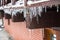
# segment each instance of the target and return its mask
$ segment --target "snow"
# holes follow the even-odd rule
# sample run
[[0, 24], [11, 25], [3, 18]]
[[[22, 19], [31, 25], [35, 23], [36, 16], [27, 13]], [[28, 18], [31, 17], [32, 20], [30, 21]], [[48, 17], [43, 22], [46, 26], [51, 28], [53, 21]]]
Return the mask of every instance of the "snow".
[[28, 1], [27, 4], [29, 5], [37, 3], [48, 1], [51, 1], [49, 0], [42, 0], [38, 1]]

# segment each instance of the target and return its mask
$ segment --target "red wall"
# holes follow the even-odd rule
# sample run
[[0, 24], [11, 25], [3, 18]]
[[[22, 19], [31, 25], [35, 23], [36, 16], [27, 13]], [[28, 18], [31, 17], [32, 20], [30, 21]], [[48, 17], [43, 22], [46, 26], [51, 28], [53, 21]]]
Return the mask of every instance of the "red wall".
[[12, 36], [14, 40], [43, 40], [43, 34], [42, 30], [44, 29], [36, 29], [30, 30], [26, 28], [26, 22], [25, 21], [23, 22], [12, 22], [12, 20], [10, 20], [10, 25], [8, 25], [8, 20], [6, 19], [4, 19], [4, 25], [7, 32]]

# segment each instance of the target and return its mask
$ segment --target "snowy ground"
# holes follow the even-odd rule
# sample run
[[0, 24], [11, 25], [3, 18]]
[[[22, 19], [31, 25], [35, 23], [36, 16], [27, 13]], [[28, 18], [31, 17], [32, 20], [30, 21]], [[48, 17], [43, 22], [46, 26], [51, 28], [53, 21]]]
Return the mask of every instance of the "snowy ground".
[[[2, 30], [0, 30], [0, 40], [12, 40], [11, 36], [2, 28]], [[0, 27], [0, 29], [1, 29], [1, 28]]]

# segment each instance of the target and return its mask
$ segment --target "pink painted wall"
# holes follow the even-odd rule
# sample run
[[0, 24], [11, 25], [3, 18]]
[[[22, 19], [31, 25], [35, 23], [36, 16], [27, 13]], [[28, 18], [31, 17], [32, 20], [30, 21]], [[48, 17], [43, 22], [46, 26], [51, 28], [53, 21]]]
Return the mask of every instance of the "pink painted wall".
[[4, 25], [7, 32], [12, 36], [14, 40], [43, 40], [43, 36], [42, 32], [43, 34], [42, 30], [44, 29], [36, 29], [30, 30], [26, 28], [26, 22], [25, 21], [23, 22], [12, 22], [12, 20], [10, 20], [10, 25], [8, 25], [8, 23], [7, 19], [4, 19]]

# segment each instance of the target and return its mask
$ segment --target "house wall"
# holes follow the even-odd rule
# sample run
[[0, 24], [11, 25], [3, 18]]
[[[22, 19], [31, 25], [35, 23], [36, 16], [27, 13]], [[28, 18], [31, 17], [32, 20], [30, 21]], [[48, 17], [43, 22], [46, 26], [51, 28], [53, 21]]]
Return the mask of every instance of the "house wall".
[[4, 18], [4, 26], [7, 32], [12, 36], [14, 40], [43, 40], [43, 29], [33, 29], [31, 30], [26, 28], [26, 22], [25, 21], [23, 22], [12, 22], [11, 18], [10, 21], [10, 25], [8, 25], [8, 20]]

